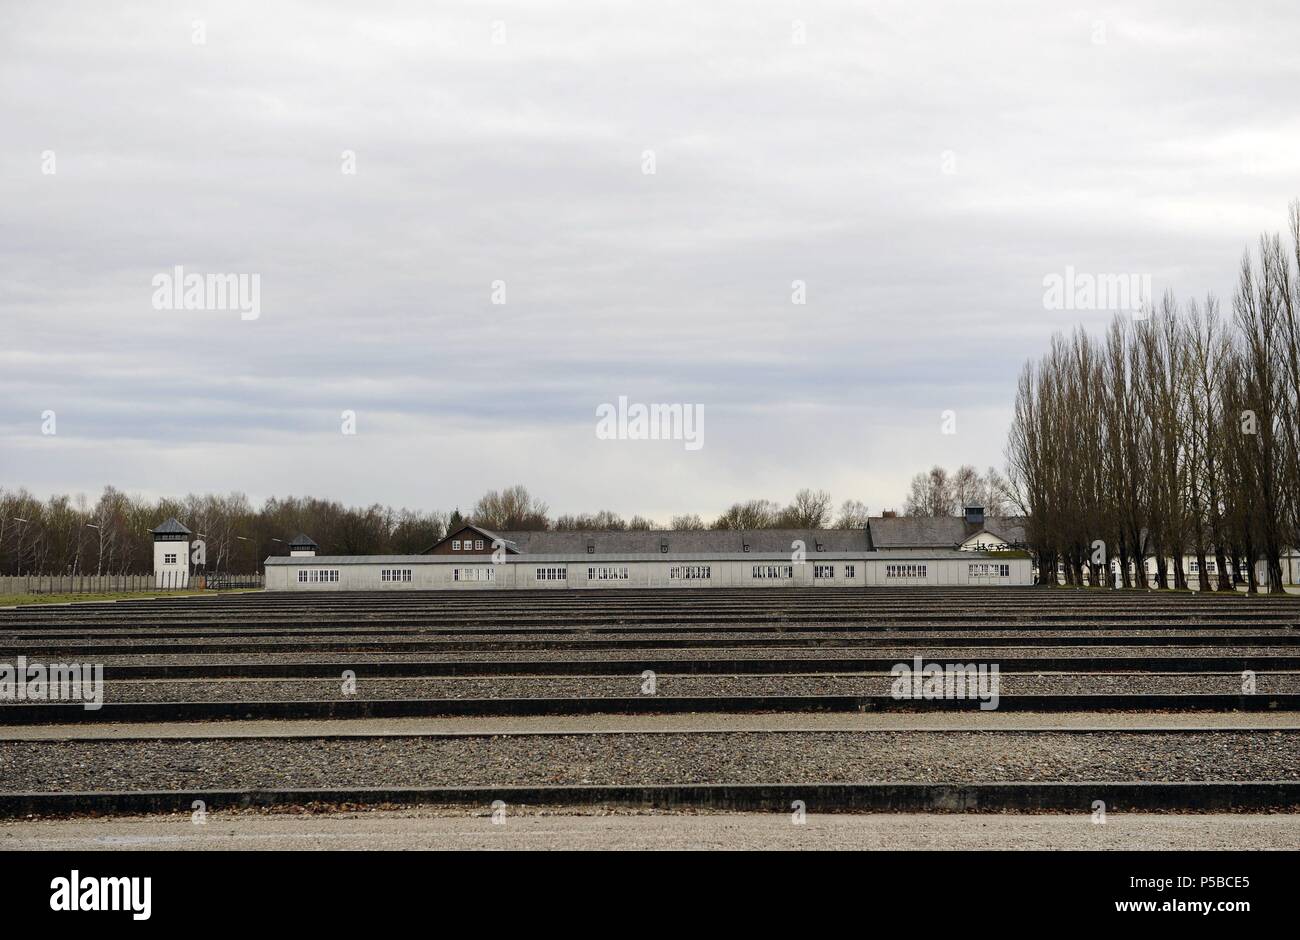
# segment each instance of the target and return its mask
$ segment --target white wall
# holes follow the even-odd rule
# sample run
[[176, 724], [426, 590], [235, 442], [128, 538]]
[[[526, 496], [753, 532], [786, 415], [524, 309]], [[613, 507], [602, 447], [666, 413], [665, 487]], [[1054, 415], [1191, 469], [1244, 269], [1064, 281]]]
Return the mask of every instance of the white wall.
[[[190, 542], [186, 540], [174, 541], [154, 541], [154, 573], [156, 586], [175, 588], [188, 586], [189, 576], [189, 556]], [[165, 561], [166, 557], [174, 555], [176, 560], [172, 562]]]
[[[1025, 585], [1033, 583], [1029, 559], [922, 559], [915, 555], [900, 563], [866, 558], [823, 560], [809, 559], [805, 564], [793, 566], [792, 578], [753, 578], [754, 565], [786, 567], [791, 562], [767, 559], [741, 560], [567, 561], [524, 561], [513, 555], [506, 564], [425, 561], [389, 564], [331, 564], [304, 557], [301, 564], [266, 566], [266, 590], [344, 591], [349, 590], [414, 590], [611, 589], [743, 587], [750, 588], [817, 587], [902, 587], [923, 585], [948, 586], [979, 584], [994, 586]], [[888, 578], [886, 565], [892, 563], [925, 564], [927, 574], [922, 578]], [[670, 568], [687, 565], [708, 565], [711, 577], [706, 580], [670, 579]], [[1010, 576], [973, 578], [969, 572], [969, 564], [1009, 564]], [[627, 580], [589, 580], [588, 569], [597, 567], [628, 568]], [[298, 570], [322, 569], [339, 571], [339, 581], [298, 582]], [[453, 580], [454, 569], [495, 569], [493, 581]], [[380, 573], [383, 568], [411, 569], [412, 581], [382, 582]], [[567, 568], [566, 580], [537, 580], [537, 568]], [[834, 578], [815, 578], [815, 565], [833, 566]], [[846, 576], [846, 565], [854, 568], [853, 577]]]

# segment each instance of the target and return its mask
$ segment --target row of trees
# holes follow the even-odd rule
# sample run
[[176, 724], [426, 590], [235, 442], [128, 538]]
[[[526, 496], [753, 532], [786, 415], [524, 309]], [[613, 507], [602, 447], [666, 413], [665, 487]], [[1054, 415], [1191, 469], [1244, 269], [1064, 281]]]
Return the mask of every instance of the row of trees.
[[852, 528], [865, 526], [868, 512], [866, 505], [858, 500], [845, 500], [836, 512], [831, 495], [824, 490], [800, 489], [786, 507], [769, 500], [752, 500], [735, 503], [714, 520], [708, 523], [696, 513], [673, 516], [665, 527], [639, 514], [628, 521], [616, 513], [607, 510], [590, 514], [562, 515], [551, 521], [545, 503], [531, 496], [526, 488], [520, 485], [500, 491], [489, 491], [475, 506], [469, 518], [486, 528], [503, 531], [550, 529], [565, 531], [599, 529], [626, 530], [651, 530], [663, 528], [675, 530], [804, 528]]
[[259, 570], [264, 557], [286, 552], [288, 540], [301, 531], [309, 534], [330, 551], [341, 553], [417, 553], [444, 536], [449, 519], [446, 513], [421, 513], [377, 505], [363, 508], [344, 507], [341, 503], [312, 499], [271, 499], [255, 510], [243, 494], [187, 496], [183, 499], [149, 500], [126, 495], [110, 485], [93, 504], [84, 496], [55, 496], [43, 501], [24, 490], [0, 491], [0, 574], [120, 575], [151, 572], [153, 564], [153, 544], [150, 529], [173, 515], [205, 541], [207, 570], [246, 573]]
[[[110, 485], [93, 504], [84, 496], [58, 495], [42, 501], [25, 490], [0, 491], [0, 574], [39, 574], [112, 575], [146, 573], [152, 570], [153, 546], [150, 530], [169, 516], [178, 518], [206, 543], [206, 570], [245, 573], [259, 570], [265, 556], [286, 553], [288, 540], [301, 531], [311, 536], [329, 554], [416, 554], [428, 548], [466, 520], [493, 530], [660, 529], [654, 521], [637, 515], [629, 521], [610, 511], [551, 518], [547, 505], [521, 485], [486, 493], [466, 516], [458, 510], [422, 512], [385, 506], [347, 507], [337, 502], [306, 498], [270, 499], [255, 509], [244, 494], [191, 495], [181, 499], [151, 500], [130, 496]], [[855, 500], [845, 501], [835, 513], [829, 493], [801, 489], [787, 507], [763, 499], [735, 504], [709, 524], [696, 515], [674, 516], [668, 528], [695, 529], [863, 527], [866, 523], [867, 506]]]
[[[1276, 235], [1262, 236], [1257, 254], [1243, 256], [1230, 317], [1222, 314], [1216, 296], [1180, 303], [1171, 293], [1139, 320], [1117, 316], [1101, 339], [1077, 329], [1071, 336], [1056, 335], [1042, 360], [1027, 364], [1020, 377], [1007, 451], [1011, 494], [1026, 516], [1042, 580], [1052, 580], [1060, 563], [1069, 583], [1105, 583], [1109, 561], [1117, 559], [1124, 585], [1146, 586], [1146, 559], [1155, 558], [1158, 586], [1187, 587], [1183, 555], [1195, 556], [1200, 590], [1232, 590], [1243, 566], [1250, 591], [1257, 590], [1256, 561], [1265, 563], [1270, 591], [1282, 591], [1281, 555], [1300, 542], [1300, 201], [1290, 211], [1291, 246]], [[1214, 560], [1215, 580], [1211, 583], [1206, 560]]]

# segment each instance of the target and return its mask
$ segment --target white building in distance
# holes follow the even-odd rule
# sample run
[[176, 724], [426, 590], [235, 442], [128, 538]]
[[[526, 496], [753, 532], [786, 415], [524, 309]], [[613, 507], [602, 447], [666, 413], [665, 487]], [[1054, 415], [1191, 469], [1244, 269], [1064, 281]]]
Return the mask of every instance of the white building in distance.
[[153, 567], [156, 587], [173, 589], [188, 587], [190, 575], [190, 547], [192, 532], [173, 517], [151, 530], [154, 542]]
[[[986, 520], [977, 509], [949, 520], [875, 519], [861, 529], [635, 530], [495, 532], [465, 523], [420, 555], [316, 555], [316, 544], [304, 535], [292, 540], [290, 555], [267, 558], [264, 567], [267, 590], [308, 591], [712, 588], [953, 586], [962, 585], [1031, 585], [1033, 565], [1020, 543], [1024, 530], [1009, 521]], [[918, 531], [916, 522], [932, 523]]]

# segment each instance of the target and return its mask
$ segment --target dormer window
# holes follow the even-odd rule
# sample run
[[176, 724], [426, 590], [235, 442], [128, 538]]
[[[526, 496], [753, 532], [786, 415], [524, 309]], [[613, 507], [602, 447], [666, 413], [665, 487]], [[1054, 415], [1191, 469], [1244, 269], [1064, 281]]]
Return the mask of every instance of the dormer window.
[[818, 552], [824, 552], [824, 544], [819, 541], [815, 542], [815, 550]]
[[669, 550], [669, 544], [667, 540], [660, 540], [660, 553], [667, 553]]
[[749, 552], [750, 550], [750, 545], [747, 543], [743, 543], [743, 551], [745, 552]]

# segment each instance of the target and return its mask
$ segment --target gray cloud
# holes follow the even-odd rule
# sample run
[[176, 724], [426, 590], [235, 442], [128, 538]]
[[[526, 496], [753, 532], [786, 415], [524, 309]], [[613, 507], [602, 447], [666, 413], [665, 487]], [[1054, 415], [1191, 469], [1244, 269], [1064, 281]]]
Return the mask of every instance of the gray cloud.
[[[1054, 330], [1105, 323], [1109, 313], [1043, 310], [1042, 277], [1065, 270], [1151, 273], [1157, 291], [1229, 293], [1240, 251], [1280, 223], [1300, 170], [1300, 119], [1293, 108], [1299, 12], [1290, 4], [1143, 3], [1064, 11], [1031, 4], [739, 4], [497, 4], [227, 4], [191, 10], [164, 3], [9, 5], [0, 15], [0, 317], [0, 484], [93, 491], [106, 482], [148, 493], [242, 489], [256, 498], [290, 492], [433, 507], [469, 503], [486, 487], [526, 480], [560, 511], [609, 507], [628, 513], [713, 512], [733, 496], [785, 498], [800, 485], [824, 486], [877, 508], [898, 502], [909, 475], [933, 462], [999, 464], [1016, 372]], [[705, 449], [685, 454], [679, 443], [595, 440], [594, 408], [618, 397], [705, 405]], [[263, 315], [152, 309], [150, 278], [172, 268], [260, 275]], [[337, 433], [342, 409], [359, 412], [357, 437]], [[938, 434], [940, 411], [958, 410], [958, 435]], [[58, 438], [40, 436], [40, 413], [58, 411]], [[789, 303], [794, 279], [807, 282], [807, 305]], [[507, 282], [508, 304], [489, 303], [495, 280]], [[642, 151], [655, 151], [656, 175], [641, 174]], [[792, 20], [805, 22], [807, 43], [791, 44]], [[357, 175], [340, 172], [343, 151], [356, 153]], [[55, 151], [57, 174], [40, 173], [44, 151]], [[191, 43], [193, 20], [205, 22], [207, 44]], [[506, 44], [492, 44], [492, 21], [505, 22]]]

